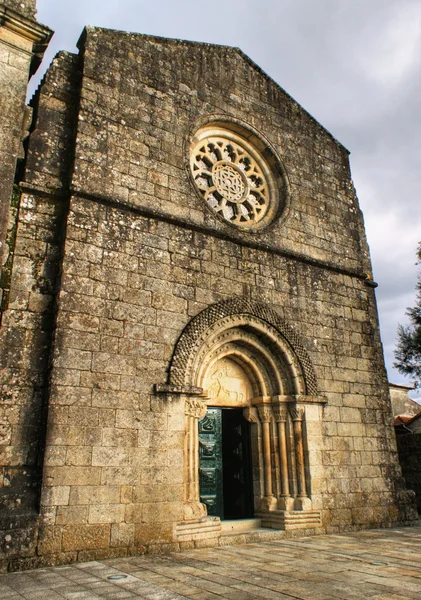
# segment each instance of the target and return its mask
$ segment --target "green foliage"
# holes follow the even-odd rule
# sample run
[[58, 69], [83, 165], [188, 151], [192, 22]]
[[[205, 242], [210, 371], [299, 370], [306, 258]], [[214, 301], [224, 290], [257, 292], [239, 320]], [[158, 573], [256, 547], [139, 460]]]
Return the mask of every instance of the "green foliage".
[[[409, 317], [411, 325], [405, 326], [399, 325], [398, 330], [398, 341], [396, 346], [395, 355], [396, 362], [393, 365], [402, 373], [408, 375], [413, 379], [416, 387], [421, 387], [421, 274], [420, 272], [416, 286], [417, 292], [415, 307], [407, 309], [406, 313]], [[417, 252], [417, 264], [421, 264], [421, 242]]]

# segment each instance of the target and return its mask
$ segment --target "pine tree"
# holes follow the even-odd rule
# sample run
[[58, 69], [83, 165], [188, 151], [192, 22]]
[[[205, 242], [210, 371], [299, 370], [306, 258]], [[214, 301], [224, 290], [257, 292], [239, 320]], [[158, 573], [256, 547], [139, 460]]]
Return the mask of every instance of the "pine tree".
[[[420, 272], [416, 286], [417, 292], [415, 307], [407, 309], [406, 313], [409, 317], [411, 325], [406, 326], [398, 325], [398, 340], [395, 351], [395, 357], [396, 361], [393, 365], [403, 374], [409, 375], [414, 381], [416, 387], [421, 388], [421, 274]], [[421, 242], [417, 251], [417, 265], [421, 264]]]

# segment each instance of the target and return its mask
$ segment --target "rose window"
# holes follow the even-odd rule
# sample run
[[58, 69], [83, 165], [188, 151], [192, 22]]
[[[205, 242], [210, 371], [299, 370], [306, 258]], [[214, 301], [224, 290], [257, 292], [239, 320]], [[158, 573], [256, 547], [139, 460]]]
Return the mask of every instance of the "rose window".
[[217, 130], [209, 131], [203, 130], [196, 138], [191, 150], [190, 163], [191, 170], [195, 185], [209, 207], [220, 217], [231, 224], [248, 229], [259, 228], [264, 225], [272, 215], [275, 202], [271, 197], [273, 189], [273, 185], [269, 167], [258, 151], [247, 141], [231, 131]]

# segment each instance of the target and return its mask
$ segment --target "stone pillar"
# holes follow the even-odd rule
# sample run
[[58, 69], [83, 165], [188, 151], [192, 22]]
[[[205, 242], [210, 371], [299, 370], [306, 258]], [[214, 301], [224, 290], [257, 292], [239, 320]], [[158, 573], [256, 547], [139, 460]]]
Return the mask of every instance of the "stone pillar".
[[184, 452], [185, 452], [184, 471], [185, 492], [184, 493], [184, 516], [185, 520], [196, 519], [206, 515], [206, 507], [200, 502], [199, 485], [199, 448], [198, 425], [198, 420], [204, 417], [206, 413], [207, 407], [205, 400], [197, 397], [185, 397], [186, 432]]
[[298, 510], [303, 510], [311, 508], [311, 502], [307, 494], [306, 476], [305, 471], [304, 451], [303, 428], [303, 420], [305, 412], [304, 407], [292, 406], [290, 409], [290, 414], [293, 422], [294, 442], [296, 462], [297, 488], [297, 498], [295, 504], [295, 508]]
[[35, 73], [53, 32], [35, 21], [35, 0], [26, 3], [15, 0], [7, 0], [0, 3], [0, 96], [1, 100], [0, 121], [0, 268], [2, 268], [10, 253], [6, 246], [7, 231], [15, 225], [9, 222], [9, 211], [15, 174], [17, 158], [23, 158], [22, 140], [26, 137], [31, 120], [31, 110], [25, 106], [28, 80], [31, 74]]
[[257, 406], [258, 413], [262, 426], [263, 458], [264, 482], [264, 496], [262, 500], [261, 508], [265, 510], [272, 510], [276, 505], [276, 499], [274, 495], [272, 472], [272, 435], [271, 428], [273, 420], [272, 407], [268, 403], [272, 399], [268, 398], [262, 398], [260, 403]]
[[288, 416], [287, 406], [285, 405], [273, 404], [273, 411], [274, 417], [277, 425], [278, 441], [278, 449], [280, 470], [281, 486], [281, 493], [278, 502], [278, 510], [288, 510], [292, 509], [294, 500], [291, 496], [289, 477], [287, 434], [286, 428]]

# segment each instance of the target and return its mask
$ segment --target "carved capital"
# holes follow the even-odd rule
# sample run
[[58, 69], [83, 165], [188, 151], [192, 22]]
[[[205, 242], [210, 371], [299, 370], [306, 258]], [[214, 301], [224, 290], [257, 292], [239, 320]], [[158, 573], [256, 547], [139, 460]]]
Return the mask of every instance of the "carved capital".
[[305, 409], [302, 407], [296, 406], [294, 406], [289, 409], [291, 417], [293, 421], [302, 421], [305, 413]]
[[196, 398], [187, 398], [185, 402], [185, 415], [200, 419], [205, 416], [207, 408], [206, 402], [200, 399]]
[[276, 422], [285, 422], [287, 421], [288, 411], [287, 407], [284, 405], [278, 405], [274, 404], [272, 408], [273, 408], [273, 414]]
[[273, 418], [272, 407], [266, 405], [262, 405], [257, 407], [259, 416], [261, 422], [265, 423], [267, 422], [271, 422]]

